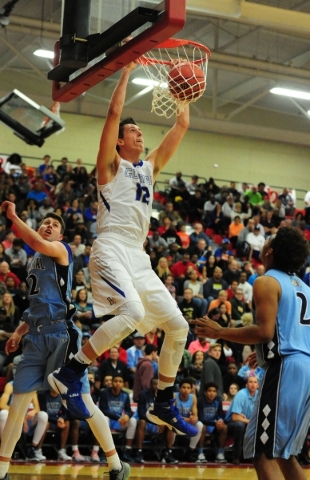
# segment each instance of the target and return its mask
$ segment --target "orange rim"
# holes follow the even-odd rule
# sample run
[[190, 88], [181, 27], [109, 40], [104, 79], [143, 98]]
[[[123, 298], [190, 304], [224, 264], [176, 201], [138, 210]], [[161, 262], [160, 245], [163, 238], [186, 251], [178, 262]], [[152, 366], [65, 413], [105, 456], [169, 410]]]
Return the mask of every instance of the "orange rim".
[[[198, 48], [206, 52], [206, 57], [202, 57], [201, 59], [190, 62], [196, 64], [200, 64], [204, 62], [211, 57], [211, 52], [207, 47], [200, 43], [188, 40], [171, 38], [166, 40], [160, 44], [155, 48], [160, 49], [170, 49], [180, 47], [186, 45], [190, 45]], [[154, 58], [150, 58], [144, 55], [143, 55], [136, 60], [141, 64], [146, 66], [149, 65], [156, 64], [171, 65], [171, 61], [167, 61]]]

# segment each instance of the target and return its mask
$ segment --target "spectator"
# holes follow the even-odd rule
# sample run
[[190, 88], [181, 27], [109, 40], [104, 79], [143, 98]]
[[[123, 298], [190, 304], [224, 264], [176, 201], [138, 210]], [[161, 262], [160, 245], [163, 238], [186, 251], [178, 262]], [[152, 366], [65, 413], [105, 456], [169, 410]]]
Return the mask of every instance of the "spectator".
[[238, 239], [236, 244], [237, 254], [240, 257], [248, 256], [249, 250], [249, 245], [246, 241], [247, 235], [254, 230], [254, 221], [253, 219], [249, 219], [247, 225], [241, 231], [238, 236]]
[[231, 309], [231, 317], [233, 322], [233, 326], [237, 326], [241, 325], [242, 327], [242, 319], [241, 321], [242, 316], [247, 310], [247, 305], [245, 301], [244, 303], [243, 296], [243, 289], [238, 287], [235, 292], [234, 297], [230, 299]]
[[139, 359], [143, 357], [143, 350], [145, 343], [145, 339], [144, 335], [140, 334], [141, 333], [137, 332], [133, 335], [133, 339], [134, 345], [127, 349], [127, 365], [129, 372], [129, 385], [131, 389], [133, 384], [137, 365]]
[[84, 217], [85, 223], [89, 225], [96, 221], [97, 219], [98, 201], [92, 201], [90, 207], [85, 208], [84, 213]]
[[174, 284], [174, 279], [172, 275], [170, 274], [168, 275], [167, 275], [165, 280], [164, 283], [166, 287], [172, 296], [176, 299], [176, 288]]
[[7, 341], [11, 336], [14, 330], [14, 327], [7, 313], [6, 309], [2, 306], [0, 306], [0, 374], [1, 376], [5, 375], [6, 367], [11, 363], [13, 359], [18, 353], [16, 352], [7, 356], [5, 352], [5, 346]]
[[147, 344], [144, 349], [144, 357], [139, 358], [136, 368], [134, 379], [133, 388], [133, 398], [134, 402], [138, 402], [138, 397], [141, 391], [148, 388], [150, 384], [151, 380], [154, 376], [154, 370], [153, 363], [158, 361], [158, 347], [152, 344]]
[[[198, 418], [197, 398], [192, 392], [194, 383], [192, 379], [188, 377], [182, 380], [179, 385], [179, 391], [175, 395], [176, 401], [176, 405], [179, 410], [180, 414], [185, 420], [187, 422], [195, 426], [197, 430], [197, 434], [190, 438], [189, 446], [187, 452], [187, 460], [190, 462], [196, 462], [197, 458], [195, 451], [197, 445], [200, 439], [203, 427], [202, 423]], [[175, 434], [169, 431], [167, 434], [173, 436], [173, 442], [175, 438]], [[168, 455], [168, 452], [165, 453]]]
[[168, 254], [168, 244], [165, 239], [162, 238], [159, 234], [158, 230], [156, 229], [153, 233], [153, 235], [149, 237], [149, 245], [152, 250], [156, 252], [157, 259], [159, 257], [160, 257], [164, 256]]
[[182, 261], [176, 262], [171, 268], [171, 274], [173, 275], [175, 282], [177, 286], [177, 293], [181, 295], [183, 291], [183, 287], [188, 267], [191, 267], [199, 274], [198, 270], [195, 264], [190, 261], [190, 256], [188, 253], [184, 253], [182, 259]]
[[219, 235], [223, 235], [226, 234], [227, 228], [227, 223], [225, 222], [225, 218], [223, 213], [222, 210], [222, 205], [218, 202], [214, 210], [209, 213], [207, 226], [213, 229], [215, 233]]
[[221, 398], [223, 394], [223, 383], [221, 371], [218, 364], [221, 354], [222, 348], [221, 344], [217, 343], [211, 343], [209, 349], [208, 353], [206, 354], [202, 372], [201, 379], [200, 396], [203, 395], [205, 385], [209, 382], [215, 382], [218, 386], [218, 394]]
[[179, 236], [181, 239], [182, 244], [182, 248], [185, 250], [187, 250], [190, 244], [190, 238], [188, 233], [186, 232], [187, 226], [185, 223], [178, 223], [177, 226], [177, 232]]
[[218, 298], [219, 292], [222, 290], [227, 290], [228, 286], [227, 282], [221, 277], [223, 277], [223, 273], [221, 268], [219, 267], [215, 267], [212, 278], [208, 278], [210, 279], [204, 284], [203, 290], [204, 298], [206, 298], [207, 299], [209, 303], [213, 300]]
[[0, 245], [0, 264], [3, 261], [7, 262], [10, 266], [10, 257], [6, 254], [3, 246], [1, 242]]
[[253, 287], [249, 284], [247, 280], [247, 276], [245, 272], [241, 272], [240, 274], [239, 281], [239, 287], [242, 291], [245, 302], [250, 310], [251, 310], [251, 305], [253, 293]]
[[77, 289], [75, 298], [74, 303], [76, 310], [75, 316], [78, 318], [82, 325], [86, 327], [91, 330], [93, 321], [95, 318], [93, 314], [92, 304], [87, 302], [88, 296], [88, 292], [86, 288], [82, 288], [78, 290]]
[[236, 202], [234, 205], [233, 211], [231, 213], [231, 220], [233, 221], [237, 215], [239, 217], [242, 224], [244, 223], [244, 220], [250, 218], [252, 214], [252, 210], [249, 203], [248, 213], [244, 213], [242, 210], [242, 203], [240, 202]]
[[21, 282], [19, 278], [14, 273], [10, 271], [8, 262], [2, 261], [0, 264], [0, 282], [1, 282], [5, 283], [7, 278], [11, 276], [14, 280], [17, 287], [19, 286]]
[[188, 200], [188, 221], [190, 224], [194, 224], [196, 222], [201, 222], [203, 218], [204, 212], [205, 199], [204, 199], [202, 190], [198, 189], [196, 189], [194, 193], [195, 194], [191, 194], [189, 199]]
[[173, 227], [177, 226], [177, 222], [182, 221], [182, 219], [179, 214], [175, 211], [174, 210], [173, 202], [171, 201], [167, 201], [164, 210], [161, 211], [158, 216], [158, 219], [160, 226], [164, 226], [164, 219], [168, 217]]
[[52, 201], [50, 197], [46, 197], [43, 201], [43, 204], [39, 207], [38, 212], [38, 217], [40, 221], [49, 213], [54, 212], [54, 209], [52, 205]]
[[62, 157], [60, 165], [58, 165], [56, 169], [56, 173], [57, 173], [61, 180], [66, 173], [67, 169], [68, 158], [66, 157]]
[[256, 279], [257, 278], [265, 274], [265, 269], [264, 265], [258, 265], [255, 273], [252, 274], [248, 279], [248, 283], [253, 286], [253, 284]]
[[223, 376], [223, 386], [224, 392], [227, 396], [229, 393], [229, 389], [231, 384], [233, 383], [237, 384], [239, 389], [244, 388], [246, 383], [244, 379], [238, 375], [238, 367], [236, 363], [232, 361], [228, 363], [226, 372]]
[[124, 386], [128, 389], [128, 379], [127, 381], [128, 373], [127, 364], [120, 360], [119, 347], [115, 346], [109, 350], [109, 355], [107, 359], [102, 360], [99, 366], [97, 374], [98, 379], [100, 382], [100, 388], [104, 387], [103, 386], [103, 379], [107, 376], [112, 376], [112, 378], [115, 376], [122, 377], [124, 381]]
[[225, 271], [223, 275], [223, 279], [229, 284], [227, 285], [231, 285], [234, 280], [239, 281], [240, 269], [238, 262], [235, 260], [233, 259], [228, 262], [228, 267], [226, 271]]
[[210, 340], [207, 338], [203, 336], [198, 336], [196, 340], [192, 341], [187, 348], [191, 355], [198, 351], [201, 351], [205, 353], [208, 352], [210, 345]]
[[198, 417], [204, 426], [202, 432], [199, 443], [198, 454], [198, 459], [199, 463], [205, 463], [206, 459], [203, 453], [203, 448], [205, 440], [206, 431], [209, 434], [216, 434], [218, 442], [217, 454], [215, 459], [216, 463], [226, 463], [224, 453], [227, 436], [227, 426], [224, 421], [225, 416], [223, 410], [222, 401], [218, 394], [218, 385], [214, 382], [205, 383], [203, 395], [198, 399]]
[[51, 156], [49, 155], [45, 155], [43, 158], [43, 164], [40, 164], [38, 168], [38, 173], [43, 176], [47, 171], [51, 161]]
[[126, 441], [129, 452], [125, 452], [127, 456], [123, 455], [124, 459], [131, 461], [129, 453], [133, 442], [134, 434], [132, 437], [132, 430], [135, 431], [136, 425], [136, 419], [132, 418], [133, 414], [130, 405], [130, 401], [129, 394], [123, 390], [124, 384], [123, 378], [119, 376], [115, 376], [112, 380], [112, 387], [109, 387], [101, 391], [100, 395], [99, 406], [100, 409], [109, 420], [110, 429], [119, 432], [126, 432]]
[[26, 251], [22, 247], [24, 243], [20, 238], [15, 238], [12, 243], [12, 247], [5, 250], [5, 253], [9, 256], [10, 260], [10, 267], [11, 271], [15, 273], [20, 280], [24, 280], [26, 276], [26, 272], [27, 256]]
[[202, 315], [203, 317], [206, 313], [208, 308], [208, 304], [207, 300], [203, 297], [203, 286], [202, 282], [198, 280], [198, 276], [197, 271], [193, 270], [189, 273], [189, 280], [185, 280], [184, 285], [184, 291], [188, 288], [192, 289], [193, 294], [193, 298], [197, 305], [200, 310], [201, 317]]
[[19, 324], [21, 319], [20, 311], [19, 311], [18, 307], [15, 306], [12, 295], [8, 292], [4, 292], [2, 299], [0, 299], [0, 307], [3, 307], [6, 311], [7, 316], [10, 320], [11, 324], [16, 328]]
[[27, 194], [26, 199], [29, 200], [35, 200], [38, 206], [44, 205], [43, 204], [44, 199], [48, 196], [46, 192], [43, 190], [44, 186], [40, 181], [36, 181], [33, 186], [33, 189]]
[[227, 291], [225, 290], [220, 290], [218, 296], [218, 298], [211, 301], [209, 305], [208, 311], [210, 311], [216, 308], [219, 308], [222, 303], [224, 303], [226, 306], [227, 312], [230, 316], [231, 314], [231, 305], [229, 301], [227, 300], [228, 296]]
[[18, 291], [16, 284], [13, 278], [12, 277], [8, 277], [6, 280], [5, 284], [6, 290], [10, 293], [13, 298], [14, 296], [14, 302], [15, 300], [15, 296]]
[[51, 194], [54, 193], [56, 186], [58, 183], [58, 177], [55, 171], [54, 166], [50, 165], [50, 167], [49, 165], [46, 172], [43, 176], [43, 178], [46, 190]]
[[72, 283], [72, 298], [75, 300], [77, 292], [82, 289], [86, 289], [88, 292], [90, 289], [90, 285], [86, 280], [83, 268], [80, 268], [75, 271], [75, 267], [76, 268], [81, 265], [82, 261], [81, 257], [76, 257], [74, 251], [75, 247], [74, 245], [70, 245], [73, 255], [73, 261], [74, 265], [73, 269], [74, 279]]
[[193, 225], [194, 230], [190, 235], [190, 248], [192, 249], [197, 246], [199, 240], [201, 239], [205, 240], [206, 243], [208, 247], [211, 246], [211, 241], [208, 236], [207, 236], [203, 230], [203, 226], [202, 224], [197, 222]]
[[196, 191], [199, 185], [198, 186], [199, 176], [197, 175], [192, 175], [191, 180], [191, 181], [186, 183], [186, 187], [188, 191], [190, 194], [194, 194]]
[[244, 227], [244, 225], [241, 221], [241, 220], [240, 216], [236, 215], [233, 220], [230, 224], [228, 228], [228, 237], [233, 247], [234, 248], [235, 248], [238, 240], [238, 236], [241, 231]]
[[230, 255], [231, 256], [233, 256], [233, 252], [230, 249], [230, 242], [228, 238], [224, 238], [222, 241], [222, 245], [216, 249], [214, 254], [215, 258], [220, 258], [227, 266]]
[[184, 295], [183, 300], [178, 303], [178, 305], [183, 315], [183, 316], [187, 317], [187, 319], [191, 320], [195, 320], [195, 319], [200, 317], [201, 315], [201, 311], [196, 301], [195, 303], [193, 296], [193, 292], [190, 288], [186, 288], [184, 291]]
[[258, 192], [257, 187], [253, 185], [250, 189], [245, 192], [246, 197], [247, 196], [252, 207], [255, 207], [261, 204], [262, 202], [262, 197], [260, 193]]
[[171, 272], [168, 266], [168, 262], [166, 258], [167, 257], [161, 257], [158, 262], [156, 269], [155, 267], [155, 272], [162, 281], [164, 283], [167, 277], [167, 276], [171, 275]]
[[254, 228], [253, 232], [251, 232], [247, 235], [246, 240], [246, 241], [249, 245], [250, 249], [249, 250], [249, 262], [253, 258], [257, 260], [259, 259], [259, 256], [265, 242], [265, 236], [260, 233], [260, 229], [258, 225], [257, 224]]
[[26, 282], [21, 282], [14, 297], [14, 302], [15, 306], [19, 309], [20, 317], [21, 319], [24, 312], [29, 306], [29, 302], [27, 290], [27, 286]]
[[210, 198], [204, 204], [204, 209], [205, 215], [204, 220], [207, 224], [210, 217], [210, 214], [214, 211], [218, 203], [216, 200], [214, 195], [212, 194], [210, 194], [208, 198]]
[[227, 294], [227, 298], [229, 302], [232, 298], [233, 298], [235, 294], [239, 284], [239, 280], [232, 280], [230, 287], [226, 290]]
[[259, 386], [257, 378], [254, 376], [250, 376], [247, 380], [246, 387], [238, 392], [235, 397], [226, 414], [225, 419], [228, 429], [228, 435], [232, 436], [234, 440], [234, 453], [233, 464], [238, 465], [240, 464], [240, 458], [242, 454], [242, 447], [245, 430], [253, 410], [255, 401], [258, 393], [257, 391]]
[[8, 230], [6, 233], [5, 238], [6, 239], [2, 241], [2, 244], [5, 250], [6, 250], [12, 247], [14, 238], [17, 238], [13, 230]]
[[72, 243], [76, 247], [75, 250], [75, 255], [78, 256], [82, 255], [84, 253], [85, 249], [85, 244], [82, 243], [82, 237], [79, 235], [74, 235]]

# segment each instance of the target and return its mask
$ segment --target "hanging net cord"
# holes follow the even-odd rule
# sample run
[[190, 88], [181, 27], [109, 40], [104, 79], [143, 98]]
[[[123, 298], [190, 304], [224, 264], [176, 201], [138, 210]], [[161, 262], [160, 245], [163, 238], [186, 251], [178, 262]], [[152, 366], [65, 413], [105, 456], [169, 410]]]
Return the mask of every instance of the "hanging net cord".
[[[194, 45], [186, 42], [185, 44], [177, 45], [172, 48], [154, 48], [138, 59], [146, 74], [153, 84], [152, 112], [156, 113], [157, 115], [169, 118], [175, 114], [179, 115], [184, 109], [185, 105], [197, 101], [202, 95], [206, 87], [207, 72], [208, 60], [210, 53], [206, 47]], [[184, 82], [180, 81], [180, 75], [177, 81], [177, 90], [181, 94], [174, 96], [171, 92], [174, 82], [169, 78], [169, 73], [172, 68], [178, 68], [179, 64], [184, 64], [184, 62], [194, 64], [192, 77], [183, 78]], [[196, 65], [203, 73], [203, 78], [197, 79], [194, 73]]]

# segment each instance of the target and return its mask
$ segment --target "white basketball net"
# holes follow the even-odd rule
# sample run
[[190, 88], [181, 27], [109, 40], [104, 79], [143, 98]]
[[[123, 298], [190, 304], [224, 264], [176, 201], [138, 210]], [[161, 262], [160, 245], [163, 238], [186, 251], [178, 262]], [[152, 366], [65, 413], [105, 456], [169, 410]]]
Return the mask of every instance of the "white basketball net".
[[[158, 47], [148, 52], [137, 60], [142, 66], [146, 74], [153, 84], [153, 90], [152, 111], [158, 115], [169, 118], [175, 114], [179, 115], [184, 109], [185, 105], [196, 101], [200, 98], [204, 91], [206, 86], [208, 59], [210, 56], [210, 51], [204, 46], [197, 43], [184, 40], [174, 39], [169, 39]], [[188, 62], [193, 63], [203, 71], [204, 78], [197, 82], [195, 76], [195, 84], [192, 80], [190, 86], [187, 82], [188, 79], [184, 79], [186, 86], [186, 95], [184, 99], [177, 98], [170, 93], [168, 82], [168, 75], [171, 68], [183, 62]]]

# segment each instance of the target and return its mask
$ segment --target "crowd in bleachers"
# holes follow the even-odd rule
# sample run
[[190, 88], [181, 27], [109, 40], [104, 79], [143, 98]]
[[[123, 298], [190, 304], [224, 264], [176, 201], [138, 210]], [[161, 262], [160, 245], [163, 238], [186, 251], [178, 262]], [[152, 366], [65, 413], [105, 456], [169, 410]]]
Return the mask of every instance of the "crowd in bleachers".
[[[274, 204], [270, 201], [263, 182], [255, 186], [242, 183], [239, 190], [235, 182], [219, 187], [212, 178], [204, 183], [195, 174], [188, 183], [183, 180], [181, 172], [177, 172], [162, 191], [156, 192], [149, 233], [144, 245], [154, 270], [177, 302], [184, 316], [189, 322], [205, 315], [225, 326], [236, 328], [253, 323], [252, 292], [255, 279], [264, 274], [264, 266], [260, 263], [259, 255], [266, 239], [284, 225], [291, 225], [301, 229], [308, 239], [308, 210], [296, 212], [293, 198], [285, 187]], [[175, 384], [176, 401], [182, 415], [199, 430], [197, 436], [181, 442], [170, 432], [148, 422], [145, 414], [155, 395], [158, 369], [157, 361], [165, 333], [158, 328], [144, 335], [134, 332], [95, 361], [88, 369], [93, 399], [109, 419], [111, 430], [123, 440], [122, 453], [124, 460], [142, 463], [155, 452], [146, 452], [147, 439], [152, 438], [160, 450], [159, 459], [166, 463], [177, 463], [181, 459], [201, 463], [213, 458], [220, 463], [225, 463], [230, 437], [233, 443], [231, 461], [237, 465], [242, 459], [241, 441], [245, 429], [231, 421], [235, 396], [246, 387], [254, 399], [262, 374], [262, 369], [251, 370], [245, 360], [253, 350], [253, 346], [197, 337], [193, 324], [189, 323], [189, 331], [186, 346]], [[88, 172], [80, 159], [73, 166], [65, 156], [56, 169], [51, 163], [51, 157], [46, 155], [37, 169], [26, 166], [18, 154], [12, 154], [0, 171], [0, 201], [9, 200], [15, 203], [19, 217], [34, 230], [46, 214], [53, 211], [62, 216], [65, 221], [64, 241], [68, 242], [74, 257], [74, 279], [72, 289], [72, 301], [77, 309], [73, 320], [83, 333], [83, 342], [87, 341], [101, 322], [109, 321], [109, 317], [95, 318], [92, 306], [91, 280], [88, 265], [92, 244], [96, 236], [97, 201], [96, 180], [93, 172]], [[27, 264], [34, 252], [20, 238], [9, 220], [0, 211], [0, 371], [7, 384], [0, 400], [0, 438], [9, 407], [15, 370], [21, 355], [21, 349], [8, 356], [3, 352], [6, 341], [19, 323], [28, 304], [26, 288]], [[26, 456], [35, 461], [45, 461], [47, 456], [44, 450], [46, 431], [58, 431], [58, 460], [85, 462], [78, 446], [80, 432], [87, 433], [87, 425], [73, 418], [62, 407], [59, 396], [50, 391], [39, 393], [30, 406], [24, 432], [33, 433], [32, 444]], [[89, 460], [100, 462], [99, 446], [92, 437]], [[306, 266], [298, 275], [309, 284], [309, 273]], [[71, 444], [71, 456], [65, 451], [69, 440]], [[214, 450], [209, 453], [209, 447], [214, 440]], [[115, 409], [115, 397], [120, 408]]]

